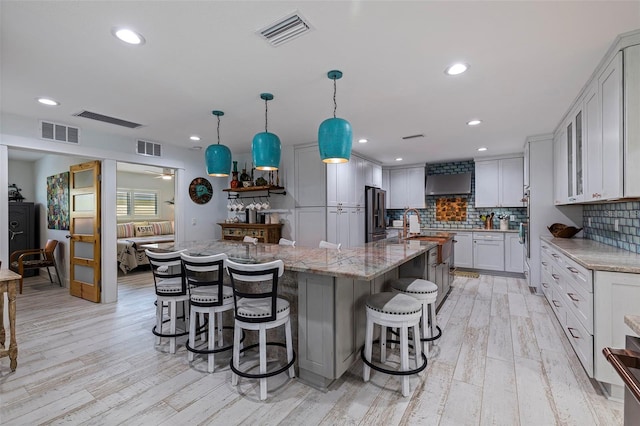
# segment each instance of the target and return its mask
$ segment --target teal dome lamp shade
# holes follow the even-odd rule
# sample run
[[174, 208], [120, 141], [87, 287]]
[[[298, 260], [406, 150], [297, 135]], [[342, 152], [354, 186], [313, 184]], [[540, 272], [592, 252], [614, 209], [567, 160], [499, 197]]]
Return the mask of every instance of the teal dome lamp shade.
[[333, 97], [334, 105], [334, 111], [333, 118], [326, 119], [321, 124], [318, 131], [318, 140], [320, 155], [323, 162], [328, 163], [344, 163], [349, 161], [351, 152], [352, 142], [352, 129], [350, 123], [346, 120], [336, 117], [336, 111], [337, 107], [336, 98], [336, 80], [342, 78], [342, 72], [337, 70], [328, 71], [328, 78], [333, 80], [334, 84], [334, 93]]
[[225, 177], [230, 175], [232, 158], [230, 149], [226, 146], [220, 144], [220, 117], [224, 115], [224, 112], [215, 110], [211, 113], [216, 116], [218, 121], [217, 128], [217, 135], [218, 143], [214, 145], [214, 144], [208, 146], [205, 152], [205, 157], [207, 172], [208, 176], [219, 177]]
[[279, 137], [272, 133], [268, 132], [267, 128], [268, 120], [268, 101], [273, 100], [274, 96], [269, 93], [262, 93], [259, 97], [265, 101], [265, 131], [255, 135], [252, 142], [252, 157], [255, 168], [262, 171], [278, 170], [281, 156], [281, 143]]

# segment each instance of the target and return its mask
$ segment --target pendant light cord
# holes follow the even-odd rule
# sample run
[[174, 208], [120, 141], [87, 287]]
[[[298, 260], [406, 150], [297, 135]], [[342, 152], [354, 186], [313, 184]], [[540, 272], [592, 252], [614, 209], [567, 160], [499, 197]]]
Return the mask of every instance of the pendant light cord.
[[217, 119], [217, 132], [218, 146], [220, 143], [220, 117], [218, 114]]
[[265, 133], [269, 131], [267, 129], [268, 121], [268, 101], [269, 100], [265, 99]]
[[334, 104], [334, 110], [333, 117], [336, 118], [336, 111], [337, 107], [336, 98], [336, 78], [333, 78], [334, 86], [333, 100]]

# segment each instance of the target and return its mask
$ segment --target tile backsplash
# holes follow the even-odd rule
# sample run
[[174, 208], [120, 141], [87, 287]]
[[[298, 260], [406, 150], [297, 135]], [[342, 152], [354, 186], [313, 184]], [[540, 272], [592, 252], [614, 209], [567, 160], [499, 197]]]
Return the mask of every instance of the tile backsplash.
[[640, 201], [629, 201], [623, 202], [604, 204], [587, 204], [583, 206], [583, 231], [585, 238], [590, 239], [636, 253], [640, 253]]
[[[483, 223], [480, 219], [480, 215], [490, 215], [491, 212], [495, 213], [494, 220], [494, 229], [499, 229], [499, 224], [498, 215], [514, 216], [515, 220], [509, 222], [509, 229], [517, 229], [520, 222], [526, 221], [526, 208], [475, 208], [475, 187], [474, 164], [473, 159], [468, 161], [450, 162], [431, 164], [427, 164], [427, 175], [444, 174], [455, 174], [468, 172], [472, 172], [471, 190], [471, 194], [467, 195], [459, 195], [453, 194], [458, 198], [466, 198], [467, 203], [466, 219], [461, 221], [441, 221], [436, 219], [436, 205], [439, 199], [450, 199], [453, 195], [426, 196], [426, 208], [419, 210], [422, 227], [448, 229], [470, 229], [483, 227]], [[399, 209], [388, 209], [387, 214], [391, 220], [401, 220], [404, 211]]]

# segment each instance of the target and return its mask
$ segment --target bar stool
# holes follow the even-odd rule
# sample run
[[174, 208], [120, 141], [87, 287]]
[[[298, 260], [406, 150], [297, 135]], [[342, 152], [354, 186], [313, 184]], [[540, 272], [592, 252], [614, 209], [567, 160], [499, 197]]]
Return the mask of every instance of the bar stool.
[[[441, 337], [442, 333], [440, 327], [436, 325], [436, 304], [438, 289], [437, 285], [430, 281], [419, 278], [400, 278], [391, 282], [391, 286], [393, 290], [400, 293], [409, 295], [418, 300], [422, 305], [421, 341], [423, 344], [423, 351], [427, 356], [429, 352], [429, 342], [433, 341]], [[427, 335], [427, 330], [429, 330], [429, 335]]]
[[[215, 354], [232, 348], [231, 344], [223, 347], [223, 330], [222, 313], [233, 309], [233, 292], [230, 286], [223, 286], [223, 265], [228, 256], [224, 253], [210, 256], [192, 256], [185, 253], [181, 253], [182, 264], [187, 284], [190, 308], [189, 338], [186, 346], [189, 361], [194, 361], [194, 354], [206, 354], [208, 358], [208, 372], [214, 372], [215, 366]], [[196, 349], [195, 340], [197, 332], [196, 327], [196, 319], [199, 313], [202, 318], [206, 313], [208, 316], [207, 349]], [[217, 336], [218, 348], [215, 348], [216, 332]]]
[[[284, 265], [282, 259], [260, 264], [242, 264], [227, 260], [226, 267], [232, 282], [235, 312], [235, 322], [233, 356], [231, 361], [232, 379], [232, 385], [237, 385], [239, 376], [243, 377], [260, 379], [260, 399], [265, 400], [267, 396], [267, 378], [279, 374], [288, 370], [290, 379], [295, 377], [295, 371], [293, 365], [295, 361], [295, 353], [293, 348], [291, 327], [289, 302], [282, 298], [277, 297], [278, 279], [284, 273]], [[240, 370], [239, 361], [240, 353], [250, 349], [259, 346], [259, 357], [260, 361], [259, 374], [248, 373]], [[287, 356], [287, 363], [274, 371], [267, 372], [267, 361], [266, 356], [267, 346], [278, 346], [286, 348]], [[266, 342], [266, 330], [285, 325], [286, 344], [278, 342]], [[254, 330], [259, 332], [259, 343], [240, 348], [240, 341], [243, 330]], [[241, 290], [239, 283], [256, 283], [262, 292], [250, 293]]]
[[[427, 367], [427, 357], [422, 353], [418, 338], [419, 334], [418, 330], [419, 326], [422, 308], [421, 304], [413, 297], [399, 293], [384, 292], [370, 295], [366, 301], [366, 311], [367, 319], [365, 339], [365, 345], [361, 352], [361, 357], [364, 363], [363, 378], [365, 382], [369, 381], [371, 368], [383, 373], [402, 376], [401, 382], [402, 386], [402, 393], [405, 397], [409, 395], [410, 388], [408, 376], [419, 373]], [[371, 364], [374, 328], [375, 324], [381, 325], [380, 352], [380, 359], [382, 363], [386, 362], [386, 332], [387, 327], [399, 328], [400, 338], [399, 342], [400, 348], [400, 357], [401, 365], [399, 370], [390, 370]], [[409, 355], [408, 330], [413, 326], [413, 345], [415, 353], [416, 369], [409, 369]], [[419, 359], [423, 360], [422, 364], [418, 366]]]
[[[156, 324], [153, 329], [154, 336], [156, 334], [156, 344], [160, 344], [161, 338], [167, 336], [170, 340], [170, 353], [176, 353], [176, 337], [183, 336], [189, 334], [185, 327], [184, 331], [179, 332], [176, 330], [177, 326], [177, 306], [179, 302], [188, 302], [189, 298], [187, 291], [181, 263], [181, 251], [169, 252], [153, 252], [147, 249], [145, 252], [151, 266], [153, 276], [156, 295]], [[164, 321], [163, 314], [163, 307], [167, 304], [170, 327], [169, 333], [163, 333], [162, 330]], [[185, 310], [185, 322], [188, 323], [188, 310]]]

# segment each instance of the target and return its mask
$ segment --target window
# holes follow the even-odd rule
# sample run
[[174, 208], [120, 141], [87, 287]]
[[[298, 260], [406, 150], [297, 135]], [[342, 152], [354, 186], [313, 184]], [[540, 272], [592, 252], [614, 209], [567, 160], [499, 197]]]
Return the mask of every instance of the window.
[[130, 217], [134, 218], [139, 217], [156, 217], [158, 214], [158, 196], [157, 192], [148, 190], [134, 190], [118, 189], [116, 197], [116, 212], [118, 217]]

